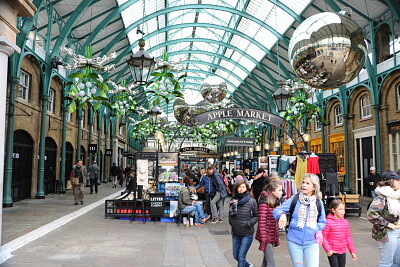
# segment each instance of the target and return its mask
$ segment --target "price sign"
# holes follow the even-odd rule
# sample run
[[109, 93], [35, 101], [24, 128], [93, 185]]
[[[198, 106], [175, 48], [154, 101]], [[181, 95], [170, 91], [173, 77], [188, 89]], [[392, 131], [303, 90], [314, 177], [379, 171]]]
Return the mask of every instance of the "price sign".
[[88, 147], [89, 153], [97, 153], [97, 144], [89, 144], [89, 149]]

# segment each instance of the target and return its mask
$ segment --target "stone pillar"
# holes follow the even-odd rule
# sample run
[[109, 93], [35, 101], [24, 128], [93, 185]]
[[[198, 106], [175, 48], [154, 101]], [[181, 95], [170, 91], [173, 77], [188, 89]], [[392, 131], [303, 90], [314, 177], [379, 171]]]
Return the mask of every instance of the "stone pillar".
[[[0, 199], [3, 199], [3, 189], [4, 171], [4, 167], [5, 141], [5, 129], [6, 123], [5, 119], [6, 113], [6, 101], [7, 89], [7, 84], [8, 66], [9, 56], [14, 53], [19, 53], [20, 49], [12, 42], [4, 36], [0, 36], [0, 91], [3, 96], [4, 97], [0, 97], [0, 140], [2, 140], [0, 143], [0, 162], [3, 164], [0, 164]], [[2, 208], [0, 208], [0, 239], [1, 241], [2, 219]]]
[[[17, 22], [17, 16], [29, 17], [33, 17], [34, 13], [37, 10], [30, 0], [2, 0], [0, 3], [0, 92], [3, 97], [0, 97], [0, 136], [1, 140], [0, 145], [0, 199], [3, 199], [4, 162], [5, 146], [4, 148], [6, 138], [5, 135], [5, 130], [6, 104], [7, 86], [8, 68], [9, 56], [15, 53], [20, 53], [20, 48], [15, 44], [16, 40], [16, 35], [19, 31], [16, 26]], [[1, 241], [2, 225], [2, 208], [0, 208], [0, 239]], [[3, 257], [9, 257], [2, 251], [0, 251], [0, 262], [3, 262]]]

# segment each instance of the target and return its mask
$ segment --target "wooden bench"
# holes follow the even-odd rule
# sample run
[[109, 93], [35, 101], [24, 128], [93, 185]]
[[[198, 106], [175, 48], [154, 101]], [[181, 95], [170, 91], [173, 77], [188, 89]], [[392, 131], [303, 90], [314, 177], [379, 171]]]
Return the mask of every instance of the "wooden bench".
[[361, 199], [359, 194], [345, 194], [344, 199], [346, 215], [348, 213], [358, 213], [358, 216], [361, 216], [362, 207], [361, 206]]

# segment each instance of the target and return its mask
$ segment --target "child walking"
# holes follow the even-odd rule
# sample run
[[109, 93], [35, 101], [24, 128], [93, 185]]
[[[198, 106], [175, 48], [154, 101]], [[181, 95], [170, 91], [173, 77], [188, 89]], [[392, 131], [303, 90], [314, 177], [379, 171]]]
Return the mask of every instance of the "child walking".
[[279, 246], [279, 236], [278, 223], [273, 216], [273, 211], [276, 206], [280, 205], [280, 200], [282, 196], [282, 186], [281, 182], [277, 181], [271, 181], [266, 187], [264, 191], [260, 194], [258, 210], [258, 227], [256, 235], [256, 239], [260, 242], [259, 250], [264, 252], [264, 256], [263, 261], [261, 267], [275, 267], [274, 251], [274, 247]]
[[353, 260], [356, 260], [356, 252], [351, 235], [350, 230], [349, 222], [344, 218], [345, 211], [345, 207], [341, 200], [335, 199], [330, 204], [329, 208], [331, 212], [327, 217], [327, 221], [326, 226], [322, 231], [323, 235], [323, 246], [327, 254], [329, 262], [331, 267], [344, 267], [346, 263], [346, 248], [348, 248], [351, 254]]

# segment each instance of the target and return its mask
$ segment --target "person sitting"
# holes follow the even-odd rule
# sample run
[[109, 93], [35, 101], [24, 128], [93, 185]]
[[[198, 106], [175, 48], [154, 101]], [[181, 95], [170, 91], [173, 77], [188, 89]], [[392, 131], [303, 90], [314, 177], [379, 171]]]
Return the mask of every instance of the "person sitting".
[[195, 187], [190, 185], [191, 186], [185, 187], [183, 188], [178, 197], [178, 207], [181, 212], [194, 212], [195, 214], [195, 221], [194, 225], [199, 226], [206, 222], [210, 217], [210, 215], [209, 214], [206, 218], [205, 216], [201, 206], [197, 201], [191, 200], [191, 193], [192, 193], [196, 192]]

